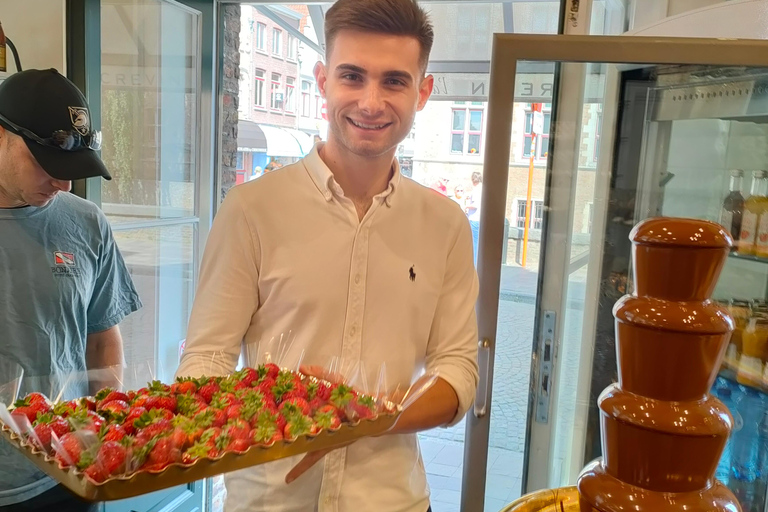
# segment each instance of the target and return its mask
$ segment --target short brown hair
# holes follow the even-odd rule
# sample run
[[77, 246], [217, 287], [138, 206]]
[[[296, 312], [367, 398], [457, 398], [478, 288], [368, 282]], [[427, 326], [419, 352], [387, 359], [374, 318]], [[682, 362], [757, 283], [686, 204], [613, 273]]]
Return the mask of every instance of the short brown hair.
[[420, 60], [421, 68], [425, 71], [434, 39], [434, 34], [432, 25], [427, 14], [418, 4], [416, 0], [337, 0], [331, 8], [326, 13], [324, 24], [326, 55], [330, 55], [334, 39], [341, 30], [353, 30], [365, 32], [413, 37], [418, 40], [421, 49]]

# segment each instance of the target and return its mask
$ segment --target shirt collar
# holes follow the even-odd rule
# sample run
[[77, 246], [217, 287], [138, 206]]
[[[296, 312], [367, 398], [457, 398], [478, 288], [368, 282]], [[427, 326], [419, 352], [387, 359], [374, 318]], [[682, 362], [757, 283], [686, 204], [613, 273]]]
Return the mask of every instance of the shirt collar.
[[[332, 172], [321, 158], [319, 152], [324, 143], [321, 142], [316, 144], [310, 153], [303, 160], [311, 178], [328, 203], [332, 200], [334, 194], [343, 195], [341, 188], [335, 180]], [[394, 194], [402, 179], [398, 160], [394, 158], [393, 163], [393, 174], [386, 189], [374, 197], [382, 198], [387, 206], [391, 207]]]

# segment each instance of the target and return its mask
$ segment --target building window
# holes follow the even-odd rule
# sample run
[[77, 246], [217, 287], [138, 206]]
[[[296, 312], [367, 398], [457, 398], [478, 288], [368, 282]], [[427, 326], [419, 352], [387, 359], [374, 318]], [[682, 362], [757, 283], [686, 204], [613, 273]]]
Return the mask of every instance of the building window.
[[236, 170], [240, 170], [244, 169], [244, 156], [243, 152], [237, 152], [236, 161]]
[[[543, 221], [543, 201], [541, 200], [531, 199], [531, 214], [529, 228], [532, 229], [542, 229]], [[526, 199], [518, 199], [516, 202], [516, 227], [520, 229], [525, 229], [526, 204]]]
[[600, 105], [598, 105], [598, 111], [596, 114], [595, 139], [594, 146], [594, 161], [597, 162], [599, 157], [599, 148], [601, 140], [601, 128], [602, 124], [603, 116]]
[[451, 146], [451, 153], [458, 154], [480, 154], [481, 150], [481, 146], [483, 125], [483, 110], [475, 108], [453, 108], [452, 113]]
[[310, 81], [303, 80], [301, 88], [302, 90], [302, 100], [301, 115], [307, 118], [311, 116], [311, 95], [312, 85]]
[[282, 31], [276, 28], [273, 29], [272, 52], [274, 56], [282, 57]]
[[257, 68], [254, 72], [255, 79], [254, 86], [254, 103], [256, 107], [261, 108], [266, 108], [265, 99], [265, 71]]
[[266, 34], [267, 26], [263, 23], [257, 23], [256, 28], [256, 49], [263, 52], [266, 52]]
[[[543, 129], [541, 134], [536, 133], [536, 153], [535, 158], [538, 160], [546, 159], [548, 155], [549, 137], [551, 118], [551, 104], [544, 104], [542, 109], [543, 119]], [[526, 105], [524, 134], [523, 157], [530, 158], [532, 145], [532, 137], [534, 113], [531, 109], [531, 104]]]
[[295, 113], [295, 78], [291, 77], [287, 77], [286, 80], [285, 103], [285, 111], [291, 113]]
[[271, 80], [271, 102], [270, 106], [272, 110], [282, 111], [284, 103], [283, 93], [281, 89], [281, 75], [276, 73], [272, 73]]
[[287, 37], [287, 59], [295, 61], [297, 58], [297, 51], [298, 47], [297, 43], [297, 39], [293, 36], [289, 34]]

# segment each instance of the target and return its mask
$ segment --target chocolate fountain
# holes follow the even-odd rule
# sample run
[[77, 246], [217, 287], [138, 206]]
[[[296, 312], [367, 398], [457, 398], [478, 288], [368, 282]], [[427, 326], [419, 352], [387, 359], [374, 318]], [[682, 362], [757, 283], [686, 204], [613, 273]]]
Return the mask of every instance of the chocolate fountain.
[[526, 496], [504, 509], [510, 511], [548, 510], [594, 512], [740, 511], [738, 501], [726, 487], [715, 479], [715, 471], [734, 422], [727, 408], [709, 393], [721, 363], [734, 323], [727, 310], [710, 299], [732, 243], [731, 237], [717, 224], [691, 219], [657, 218], [638, 223], [630, 235], [633, 245], [633, 279], [635, 292], [622, 298], [614, 307], [619, 382], [606, 388], [598, 400], [601, 417], [602, 458], [592, 462], [580, 474], [576, 487], [544, 491]]

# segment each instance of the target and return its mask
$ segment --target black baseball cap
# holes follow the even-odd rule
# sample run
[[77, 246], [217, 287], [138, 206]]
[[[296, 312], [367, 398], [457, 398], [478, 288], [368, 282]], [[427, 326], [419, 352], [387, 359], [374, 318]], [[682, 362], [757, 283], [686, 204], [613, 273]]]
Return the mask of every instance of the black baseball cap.
[[29, 69], [11, 75], [0, 84], [0, 125], [22, 137], [30, 151], [43, 169], [54, 178], [62, 180], [74, 180], [100, 176], [110, 180], [110, 175], [97, 152], [101, 144], [101, 133], [92, 128], [90, 111], [86, 99], [77, 86], [54, 69], [41, 70]]

